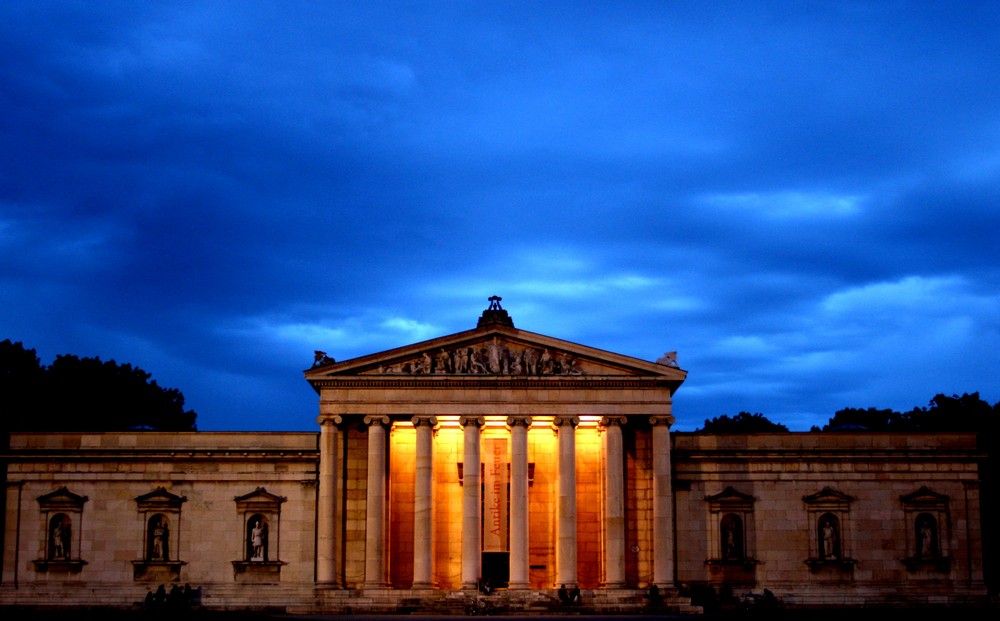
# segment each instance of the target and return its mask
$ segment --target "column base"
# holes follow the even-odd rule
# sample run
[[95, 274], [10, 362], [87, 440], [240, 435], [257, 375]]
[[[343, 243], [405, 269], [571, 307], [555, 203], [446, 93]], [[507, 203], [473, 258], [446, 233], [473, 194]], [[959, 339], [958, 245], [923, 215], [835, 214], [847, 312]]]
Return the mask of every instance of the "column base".
[[508, 590], [526, 590], [531, 588], [530, 582], [508, 582]]
[[434, 589], [437, 585], [433, 582], [414, 582], [411, 586], [411, 590], [425, 590]]
[[615, 589], [624, 589], [626, 586], [624, 582], [608, 582], [602, 583], [601, 588], [606, 590]]

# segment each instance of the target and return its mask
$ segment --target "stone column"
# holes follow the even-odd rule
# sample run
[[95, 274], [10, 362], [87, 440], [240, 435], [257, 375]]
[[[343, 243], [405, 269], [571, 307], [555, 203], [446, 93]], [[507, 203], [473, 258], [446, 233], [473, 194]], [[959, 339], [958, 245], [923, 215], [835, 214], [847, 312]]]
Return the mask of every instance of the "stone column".
[[463, 474], [462, 551], [462, 569], [461, 580], [463, 589], [476, 589], [481, 575], [482, 545], [481, 518], [481, 486], [480, 429], [485, 423], [484, 417], [460, 417], [460, 423], [464, 429]]
[[511, 435], [510, 526], [509, 589], [526, 589], [530, 587], [529, 574], [529, 506], [528, 479], [528, 450], [527, 431], [533, 419], [526, 416], [512, 416], [507, 419]]
[[556, 582], [560, 586], [565, 585], [571, 587], [577, 585], [577, 526], [576, 503], [576, 458], [575, 429], [579, 422], [579, 417], [555, 417], [553, 423], [558, 431], [558, 489], [557, 514]]
[[386, 460], [386, 427], [390, 422], [389, 416], [365, 416], [364, 422], [368, 427], [367, 492], [366, 501], [366, 535], [364, 588], [385, 588], [387, 584], [385, 568], [386, 539], [385, 534]]
[[339, 487], [337, 483], [337, 466], [340, 460], [340, 430], [336, 427], [343, 422], [341, 416], [325, 417], [321, 416], [317, 421], [320, 425], [320, 455], [317, 518], [317, 540], [316, 579], [318, 584], [328, 586], [338, 586], [340, 582], [336, 569], [336, 551], [338, 526], [341, 518], [338, 511], [339, 503]]
[[670, 445], [669, 428], [673, 421], [672, 416], [658, 416], [649, 418], [652, 429], [653, 505], [653, 543], [654, 553], [653, 582], [661, 588], [674, 588], [673, 553], [673, 510], [671, 480]]
[[601, 422], [605, 429], [605, 444], [606, 470], [605, 493], [605, 588], [620, 588], [625, 586], [625, 530], [624, 507], [624, 459], [622, 433], [620, 425], [626, 422], [625, 417], [604, 417]]
[[414, 526], [413, 544], [414, 548], [413, 571], [413, 581], [412, 588], [430, 588], [433, 584], [433, 429], [438, 420], [431, 416], [414, 416], [412, 420], [415, 430]]

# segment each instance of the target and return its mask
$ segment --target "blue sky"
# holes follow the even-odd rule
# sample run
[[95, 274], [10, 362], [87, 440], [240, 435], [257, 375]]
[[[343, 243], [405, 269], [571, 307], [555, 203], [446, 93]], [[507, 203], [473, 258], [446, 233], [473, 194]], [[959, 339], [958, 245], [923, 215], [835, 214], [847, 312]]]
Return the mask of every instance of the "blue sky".
[[797, 431], [824, 424], [840, 407], [913, 408], [939, 393], [978, 392], [993, 404], [1000, 394], [1000, 4], [993, 2], [34, 2], [0, 4], [0, 335], [35, 349], [46, 364], [63, 352], [133, 363], [184, 393], [203, 430], [313, 430], [318, 398], [301, 376], [317, 348], [340, 360], [474, 327], [489, 295], [501, 295], [517, 327], [648, 360], [674, 349], [689, 376], [673, 401], [678, 430], [690, 430], [717, 415], [759, 411]]

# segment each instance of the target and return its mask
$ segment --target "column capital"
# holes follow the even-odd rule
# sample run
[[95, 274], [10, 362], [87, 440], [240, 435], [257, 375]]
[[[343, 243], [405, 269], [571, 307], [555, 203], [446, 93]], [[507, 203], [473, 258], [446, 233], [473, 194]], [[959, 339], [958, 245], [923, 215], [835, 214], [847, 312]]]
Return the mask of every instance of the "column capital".
[[670, 415], [665, 415], [661, 416], [652, 416], [648, 419], [651, 426], [663, 425], [668, 428], [672, 426], [675, 421], [674, 417]]
[[420, 426], [425, 425], [433, 429], [437, 425], [438, 421], [435, 416], [418, 415], [411, 418], [411, 422], [415, 428]]
[[605, 416], [601, 418], [600, 425], [606, 427], [616, 425], [620, 426], [627, 423], [627, 418], [624, 416]]
[[580, 418], [577, 416], [563, 417], [565, 416], [555, 416], [552, 423], [556, 428], [561, 427], [565, 425], [570, 425], [574, 428], [578, 426], [580, 422]]
[[343, 422], [343, 417], [339, 415], [328, 416], [326, 415], [320, 415], [316, 421], [320, 426], [327, 425], [340, 426]]
[[480, 427], [484, 426], [485, 422], [485, 418], [481, 416], [463, 416], [458, 420], [461, 426], [465, 427], [471, 424]]
[[508, 416], [506, 422], [509, 427], [514, 427], [520, 425], [526, 428], [531, 426], [532, 422], [532, 418], [529, 416]]
[[390, 421], [389, 417], [384, 415], [378, 416], [366, 415], [363, 420], [364, 424], [368, 426], [379, 425], [389, 425]]

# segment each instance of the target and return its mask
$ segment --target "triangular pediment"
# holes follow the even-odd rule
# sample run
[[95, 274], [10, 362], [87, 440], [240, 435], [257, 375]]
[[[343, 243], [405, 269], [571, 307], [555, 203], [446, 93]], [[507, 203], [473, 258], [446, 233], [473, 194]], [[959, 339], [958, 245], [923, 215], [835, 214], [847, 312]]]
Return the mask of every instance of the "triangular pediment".
[[808, 504], [817, 506], [840, 505], [846, 505], [853, 501], [852, 497], [836, 489], [829, 487], [825, 487], [821, 490], [814, 494], [803, 497], [803, 501]]
[[47, 494], [38, 497], [37, 500], [43, 508], [51, 510], [74, 508], [79, 509], [88, 501], [88, 497], [71, 492], [67, 487], [64, 486], [56, 490]]
[[317, 365], [305, 372], [307, 379], [311, 381], [344, 377], [412, 377], [445, 378], [450, 376], [465, 377], [577, 377], [598, 376], [651, 377], [681, 383], [687, 374], [671, 358], [660, 362], [651, 362], [497, 324], [487, 326], [340, 362], [319, 358]]
[[938, 493], [923, 485], [921, 488], [909, 494], [904, 495], [900, 497], [901, 502], [908, 505], [931, 506], [946, 506], [950, 497], [946, 495]]
[[278, 505], [287, 501], [286, 497], [281, 496], [270, 493], [263, 487], [257, 487], [254, 491], [247, 494], [235, 497], [234, 500], [238, 503], [245, 503], [268, 504]]
[[159, 487], [148, 493], [139, 496], [134, 498], [141, 509], [154, 510], [159, 509], [159, 510], [171, 508], [178, 509], [188, 499], [184, 496], [181, 496], [171, 493], [163, 487]]
[[706, 497], [706, 501], [720, 503], [752, 503], [755, 498], [751, 495], [742, 493], [735, 489], [731, 486], [727, 486], [722, 492], [712, 495]]

